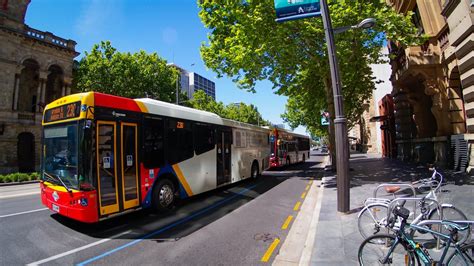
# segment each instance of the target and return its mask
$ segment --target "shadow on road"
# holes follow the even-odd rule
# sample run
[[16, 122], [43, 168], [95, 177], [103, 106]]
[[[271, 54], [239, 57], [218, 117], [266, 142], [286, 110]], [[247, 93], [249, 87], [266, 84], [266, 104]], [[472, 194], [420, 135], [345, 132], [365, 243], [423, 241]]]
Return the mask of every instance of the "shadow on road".
[[143, 210], [116, 217], [96, 224], [86, 224], [75, 221], [56, 214], [50, 215], [54, 220], [62, 225], [95, 238], [107, 238], [130, 229], [134, 234], [126, 234], [119, 238], [126, 239], [146, 238], [162, 242], [176, 241], [223, 217], [229, 213], [246, 204], [290, 178], [312, 179], [321, 177], [321, 168], [317, 168], [318, 163], [312, 162], [306, 162], [277, 170], [264, 172], [258, 179], [249, 179], [183, 200], [178, 200], [175, 208], [165, 213], [158, 213], [152, 210]]
[[[431, 177], [432, 173], [427, 165], [398, 161], [400, 160], [385, 158], [367, 158], [366, 155], [351, 155], [350, 164], [351, 171], [349, 173], [351, 179], [350, 188], [372, 183], [409, 183], [417, 180]], [[440, 168], [436, 168], [443, 176], [446, 183], [460, 186], [470, 184], [474, 184], [474, 177], [464, 173], [454, 172], [450, 170]], [[325, 187], [332, 188], [336, 188], [336, 172], [331, 172], [326, 175], [329, 176], [334, 176], [334, 178], [328, 178], [328, 182], [325, 182]], [[412, 194], [411, 192], [402, 190], [401, 189], [400, 194]]]

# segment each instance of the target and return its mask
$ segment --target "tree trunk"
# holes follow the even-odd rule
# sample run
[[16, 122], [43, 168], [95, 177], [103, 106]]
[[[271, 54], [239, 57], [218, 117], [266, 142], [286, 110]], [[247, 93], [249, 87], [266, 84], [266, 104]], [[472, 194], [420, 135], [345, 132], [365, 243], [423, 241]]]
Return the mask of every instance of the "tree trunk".
[[328, 111], [330, 115], [330, 123], [328, 127], [329, 139], [329, 148], [331, 159], [331, 169], [335, 171], [336, 169], [336, 153], [335, 132], [334, 121], [335, 117], [335, 113], [334, 100], [330, 77], [328, 77], [324, 80], [326, 91], [327, 103]]

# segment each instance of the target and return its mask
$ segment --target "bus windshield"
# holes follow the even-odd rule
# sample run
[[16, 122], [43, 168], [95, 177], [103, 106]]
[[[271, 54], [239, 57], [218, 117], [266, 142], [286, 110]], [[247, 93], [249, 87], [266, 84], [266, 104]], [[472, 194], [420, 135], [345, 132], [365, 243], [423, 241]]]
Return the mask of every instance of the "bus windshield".
[[43, 171], [42, 179], [46, 181], [56, 183], [56, 184], [66, 186], [67, 189], [71, 188], [78, 189], [78, 144], [77, 146], [78, 124], [76, 123], [66, 125], [50, 126], [44, 128], [43, 157]]

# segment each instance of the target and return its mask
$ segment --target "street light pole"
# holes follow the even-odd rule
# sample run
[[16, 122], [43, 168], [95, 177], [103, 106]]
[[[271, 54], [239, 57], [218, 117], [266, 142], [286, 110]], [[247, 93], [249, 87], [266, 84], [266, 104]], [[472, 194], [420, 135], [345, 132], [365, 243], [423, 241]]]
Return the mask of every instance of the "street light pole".
[[177, 75], [176, 88], [176, 104], [179, 105], [179, 88], [178, 84], [179, 78], [179, 71]]
[[336, 48], [334, 42], [334, 34], [330, 17], [329, 11], [326, 0], [321, 0], [321, 14], [325, 31], [326, 40], [330, 67], [335, 110], [335, 116], [334, 123], [335, 129], [336, 157], [337, 179], [337, 211], [347, 213], [350, 209], [350, 182], [348, 172], [349, 160], [347, 136], [347, 121], [344, 115], [343, 102], [343, 98], [341, 90], [341, 85], [336, 54]]

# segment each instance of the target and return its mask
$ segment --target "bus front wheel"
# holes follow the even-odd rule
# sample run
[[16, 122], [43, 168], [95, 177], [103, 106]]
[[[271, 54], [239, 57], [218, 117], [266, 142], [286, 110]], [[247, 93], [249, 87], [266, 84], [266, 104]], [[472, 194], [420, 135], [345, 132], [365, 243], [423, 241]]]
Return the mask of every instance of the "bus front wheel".
[[175, 197], [175, 188], [173, 184], [170, 180], [166, 179], [162, 179], [158, 181], [158, 182], [155, 186], [154, 190], [153, 191], [153, 195], [152, 202], [155, 210], [159, 211], [168, 210], [174, 205]]

